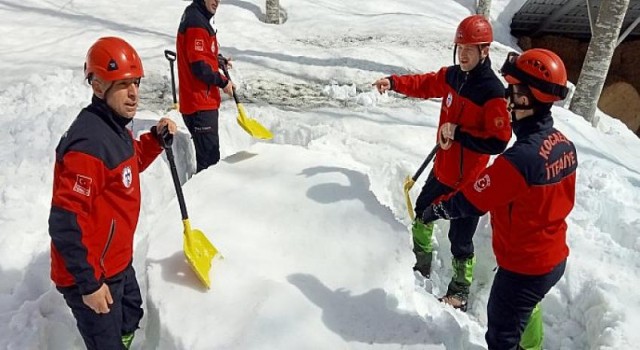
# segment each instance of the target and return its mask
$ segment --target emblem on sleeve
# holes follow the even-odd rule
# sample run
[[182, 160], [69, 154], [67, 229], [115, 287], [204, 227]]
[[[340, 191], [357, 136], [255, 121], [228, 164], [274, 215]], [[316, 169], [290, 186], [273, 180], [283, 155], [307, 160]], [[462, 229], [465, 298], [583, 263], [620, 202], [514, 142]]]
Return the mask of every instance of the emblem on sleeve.
[[77, 174], [76, 177], [76, 181], [74, 185], [73, 190], [74, 191], [81, 194], [86, 196], [90, 196], [90, 192], [92, 180], [92, 178], [83, 175]]
[[196, 39], [195, 42], [195, 51], [198, 51], [203, 52], [204, 50], [204, 41], [201, 39]]
[[453, 98], [453, 96], [451, 92], [449, 92], [446, 99], [446, 106], [449, 107], [451, 106]]
[[130, 188], [130, 187], [132, 183], [132, 174], [131, 167], [129, 166], [127, 166], [123, 169], [122, 174], [122, 182], [126, 188]]
[[494, 119], [494, 123], [497, 128], [502, 128], [504, 126], [504, 122], [503, 118], [499, 117]]
[[491, 180], [490, 182], [490, 178], [488, 174], [485, 174], [485, 175], [478, 179], [474, 184], [474, 188], [477, 192], [481, 192], [490, 186]]

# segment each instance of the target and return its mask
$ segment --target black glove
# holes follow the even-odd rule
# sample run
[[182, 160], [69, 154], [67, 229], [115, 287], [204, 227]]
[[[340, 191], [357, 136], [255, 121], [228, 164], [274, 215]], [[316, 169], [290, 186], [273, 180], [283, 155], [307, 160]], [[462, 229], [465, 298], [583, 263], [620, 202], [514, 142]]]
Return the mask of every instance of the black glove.
[[218, 54], [218, 61], [219, 67], [226, 67], [229, 61], [229, 60], [222, 55], [223, 54]]
[[433, 204], [430, 204], [422, 213], [421, 220], [422, 218], [423, 223], [429, 223], [441, 218], [437, 214], [436, 216], [435, 208]]
[[173, 134], [169, 133], [168, 127], [165, 125], [158, 133], [157, 126], [153, 126], [151, 129], [151, 132], [155, 137], [158, 141], [161, 146], [166, 149], [171, 147], [173, 142]]

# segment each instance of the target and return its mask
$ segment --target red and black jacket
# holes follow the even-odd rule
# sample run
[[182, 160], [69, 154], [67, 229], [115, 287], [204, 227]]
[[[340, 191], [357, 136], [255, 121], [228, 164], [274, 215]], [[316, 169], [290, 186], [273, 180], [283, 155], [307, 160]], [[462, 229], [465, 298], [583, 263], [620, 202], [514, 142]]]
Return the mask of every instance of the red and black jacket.
[[131, 263], [133, 250], [133, 235], [137, 224], [141, 202], [139, 175], [162, 151], [159, 143], [151, 133], [143, 134], [138, 142], [125, 125], [131, 120], [115, 114], [104, 101], [94, 96], [91, 104], [82, 110], [60, 141], [56, 149], [56, 159], [54, 173], [52, 205], [49, 218], [49, 233], [51, 237], [51, 277], [57, 287], [77, 286], [83, 296], [98, 290], [104, 280], [121, 272]]
[[218, 59], [218, 44], [215, 31], [210, 22], [213, 16], [206, 8], [203, 0], [195, 0], [184, 11], [178, 31], [176, 45], [179, 86], [179, 100], [180, 112], [185, 115], [205, 110], [215, 110], [219, 108], [221, 100], [219, 88], [223, 88], [228, 84], [228, 80], [219, 72]]
[[442, 98], [439, 127], [448, 122], [458, 125], [452, 146], [447, 150], [439, 149], [435, 157], [434, 174], [441, 183], [453, 188], [459, 188], [465, 184], [475, 180], [479, 172], [485, 168], [491, 155], [501, 153], [506, 147], [511, 136], [510, 119], [507, 110], [504, 87], [491, 68], [490, 60], [488, 57], [469, 72], [462, 71], [459, 65], [441, 68], [438, 72], [416, 75], [390, 76], [392, 90], [412, 97], [427, 98]]
[[513, 123], [513, 127], [517, 140], [512, 147], [496, 158], [495, 162], [480, 174], [476, 182], [468, 185], [451, 197], [432, 207], [434, 216], [449, 219], [471, 216], [478, 216], [490, 210], [491, 215], [493, 248], [499, 267], [514, 272], [529, 275], [541, 275], [549, 272], [559, 263], [567, 258], [569, 251], [566, 241], [567, 224], [565, 220], [574, 206], [575, 194], [576, 171], [578, 164], [575, 145], [554, 127], [552, 115], [548, 112], [541, 115], [532, 116]]

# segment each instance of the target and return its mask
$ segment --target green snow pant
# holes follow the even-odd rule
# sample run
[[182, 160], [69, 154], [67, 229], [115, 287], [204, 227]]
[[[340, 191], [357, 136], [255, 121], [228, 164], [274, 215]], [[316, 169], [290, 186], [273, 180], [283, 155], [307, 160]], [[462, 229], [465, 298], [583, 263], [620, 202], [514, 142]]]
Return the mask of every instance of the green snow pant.
[[416, 257], [416, 263], [413, 269], [415, 271], [419, 271], [424, 277], [428, 278], [430, 277], [432, 258], [432, 252], [433, 248], [432, 243], [432, 237], [434, 224], [432, 223], [424, 224], [420, 219], [416, 219], [413, 224], [412, 228], [413, 242], [414, 246], [413, 251]]
[[519, 345], [522, 350], [541, 350], [543, 345], [544, 331], [541, 307], [540, 303], [538, 303], [535, 308], [534, 308], [523, 333]]

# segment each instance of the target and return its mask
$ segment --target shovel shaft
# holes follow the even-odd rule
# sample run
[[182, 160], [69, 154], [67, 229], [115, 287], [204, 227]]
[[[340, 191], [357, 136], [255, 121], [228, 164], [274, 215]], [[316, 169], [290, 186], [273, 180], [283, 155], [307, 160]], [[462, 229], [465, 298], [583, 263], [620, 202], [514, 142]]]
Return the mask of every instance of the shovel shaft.
[[421, 175], [424, 171], [427, 166], [433, 159], [440, 145], [436, 144], [414, 175], [409, 179], [408, 175], [404, 183], [404, 194], [409, 215], [412, 221], [415, 219], [415, 212], [414, 212], [409, 192], [417, 180]]
[[171, 173], [178, 200], [183, 221], [188, 219], [188, 215], [183, 193], [181, 187], [179, 180], [174, 158], [171, 146], [168, 147], [165, 147], [166, 156], [169, 161]]
[[[220, 68], [221, 68], [224, 74], [227, 78], [230, 82], [231, 80], [230, 76], [226, 67], [226, 65], [222, 64]], [[233, 90], [233, 97], [235, 101], [236, 105], [240, 103], [236, 93], [235, 88]]]
[[413, 182], [415, 183], [424, 171], [427, 166], [433, 159], [439, 147], [440, 146], [436, 144], [425, 160], [423, 162], [412, 178]]

